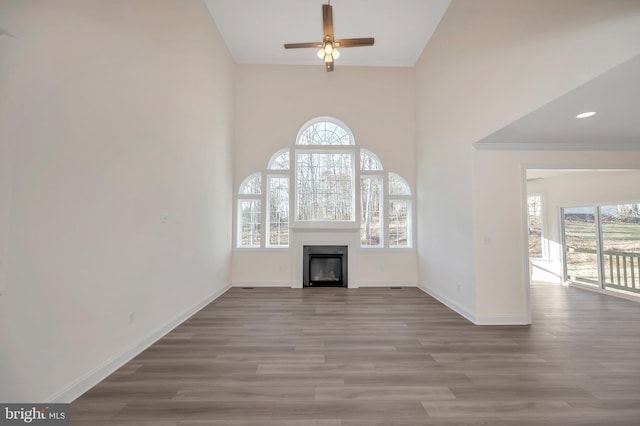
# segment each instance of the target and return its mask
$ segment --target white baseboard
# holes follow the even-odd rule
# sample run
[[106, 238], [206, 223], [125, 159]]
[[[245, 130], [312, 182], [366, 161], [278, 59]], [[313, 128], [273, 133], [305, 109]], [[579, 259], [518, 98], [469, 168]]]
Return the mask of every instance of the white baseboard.
[[447, 297], [443, 295], [439, 292], [433, 289], [429, 288], [419, 282], [416, 286], [429, 295], [433, 297], [443, 304], [451, 309], [471, 322], [477, 325], [476, 319], [476, 315], [470, 310]]
[[480, 316], [476, 318], [475, 325], [529, 325], [532, 323], [524, 316], [510, 316]]
[[[348, 285], [349, 288], [376, 287], [418, 287], [417, 282], [413, 281], [392, 281], [386, 280], [384, 281], [357, 281], [359, 282], [350, 281]], [[298, 287], [293, 287], [290, 281], [242, 281], [238, 282], [233, 282], [231, 287], [251, 287], [262, 288], [275, 287], [296, 288]]]
[[413, 281], [391, 281], [388, 280], [384, 281], [358, 281], [358, 288], [367, 287], [418, 287], [417, 282]]
[[70, 403], [110, 375], [150, 346], [203, 308], [226, 292], [232, 286], [228, 285], [223, 288], [215, 292], [197, 304], [179, 314], [172, 319], [151, 332], [138, 341], [123, 350], [92, 370], [82, 376], [70, 385], [48, 397], [44, 403]]
[[436, 299], [474, 324], [479, 325], [527, 325], [531, 323], [526, 316], [511, 315], [499, 316], [478, 316], [466, 308], [435, 290], [418, 283], [418, 288]]
[[240, 281], [232, 282], [232, 287], [281, 287], [292, 288], [292, 283], [289, 281], [266, 280], [264, 281]]

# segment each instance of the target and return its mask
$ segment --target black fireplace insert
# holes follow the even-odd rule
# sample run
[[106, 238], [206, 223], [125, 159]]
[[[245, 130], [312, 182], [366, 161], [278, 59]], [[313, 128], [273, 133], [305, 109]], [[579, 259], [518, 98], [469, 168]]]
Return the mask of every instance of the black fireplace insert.
[[348, 246], [323, 245], [303, 246], [303, 287], [347, 287], [347, 282]]

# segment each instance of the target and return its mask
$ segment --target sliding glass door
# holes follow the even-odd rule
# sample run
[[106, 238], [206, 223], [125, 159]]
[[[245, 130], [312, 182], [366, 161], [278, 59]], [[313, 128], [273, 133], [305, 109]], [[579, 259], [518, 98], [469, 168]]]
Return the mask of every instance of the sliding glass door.
[[563, 208], [562, 212], [565, 256], [564, 262], [565, 280], [615, 291], [621, 291], [630, 294], [640, 294], [640, 203], [586, 207]]
[[636, 292], [640, 293], [640, 222], [638, 212], [638, 204], [604, 206], [600, 207], [603, 251], [603, 266], [604, 286], [609, 289]]
[[592, 207], [585, 207], [583, 208], [563, 208], [564, 239], [565, 245], [565, 271], [566, 279], [570, 281], [599, 286], [598, 273], [598, 248], [596, 222], [596, 209]]

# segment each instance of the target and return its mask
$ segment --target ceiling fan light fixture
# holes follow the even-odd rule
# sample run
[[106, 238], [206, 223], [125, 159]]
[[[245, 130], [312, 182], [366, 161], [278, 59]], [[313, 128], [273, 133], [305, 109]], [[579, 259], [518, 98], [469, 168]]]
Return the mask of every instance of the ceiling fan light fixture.
[[370, 37], [366, 38], [334, 39], [332, 6], [328, 3], [322, 5], [323, 19], [323, 31], [324, 37], [321, 42], [287, 43], [284, 45], [285, 49], [306, 48], [319, 48], [316, 53], [317, 57], [325, 62], [325, 67], [328, 72], [334, 71], [334, 60], [340, 57], [340, 53], [337, 48], [349, 47], [374, 46], [374, 38]]

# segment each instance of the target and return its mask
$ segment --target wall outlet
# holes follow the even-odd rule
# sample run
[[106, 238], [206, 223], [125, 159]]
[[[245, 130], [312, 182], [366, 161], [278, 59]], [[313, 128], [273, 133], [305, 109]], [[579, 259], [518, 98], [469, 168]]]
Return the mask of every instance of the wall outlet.
[[133, 324], [135, 321], [135, 312], [131, 312], [129, 315], [129, 324]]

